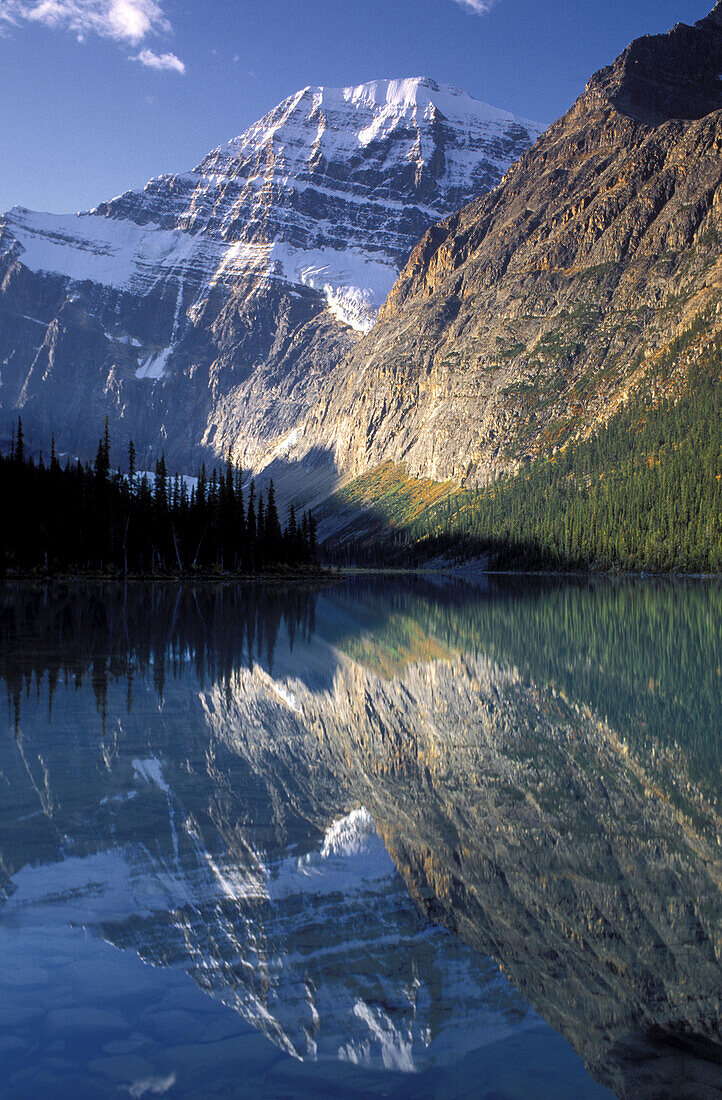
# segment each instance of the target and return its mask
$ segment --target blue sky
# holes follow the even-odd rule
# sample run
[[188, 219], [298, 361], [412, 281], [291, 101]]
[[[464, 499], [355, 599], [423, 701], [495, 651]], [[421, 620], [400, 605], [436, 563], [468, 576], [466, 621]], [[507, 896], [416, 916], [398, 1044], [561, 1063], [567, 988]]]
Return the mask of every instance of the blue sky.
[[426, 75], [463, 88], [476, 97], [541, 123], [549, 123], [571, 105], [593, 71], [612, 60], [632, 38], [703, 17], [713, 6], [713, 0], [261, 0], [0, 0], [0, 212], [15, 204], [57, 212], [85, 209], [130, 187], [140, 187], [154, 175], [193, 167], [209, 149], [237, 134], [291, 92], [308, 85], [344, 86], [378, 78]]

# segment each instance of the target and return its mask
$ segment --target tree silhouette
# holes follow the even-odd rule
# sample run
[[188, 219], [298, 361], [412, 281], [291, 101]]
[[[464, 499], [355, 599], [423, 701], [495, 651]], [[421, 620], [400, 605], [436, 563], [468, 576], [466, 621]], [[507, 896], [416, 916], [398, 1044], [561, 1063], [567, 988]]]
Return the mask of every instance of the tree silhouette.
[[0, 457], [0, 490], [8, 518], [0, 532], [0, 572], [39, 570], [47, 572], [106, 570], [124, 574], [131, 572], [171, 572], [215, 568], [248, 573], [316, 560], [308, 538], [299, 555], [298, 540], [288, 539], [279, 524], [272, 484], [265, 502], [261, 493], [256, 506], [255, 486], [252, 482], [247, 511], [244, 507], [241, 470], [228, 461], [223, 471], [211, 470], [210, 482], [204, 465], [189, 496], [185, 478], [168, 476], [164, 454], [156, 462], [155, 475], [138, 477], [134, 444], [128, 444], [128, 476], [111, 469], [111, 443], [107, 423], [92, 466], [68, 462], [61, 468], [53, 443], [49, 467], [26, 456], [22, 422], [17, 420], [10, 457]]

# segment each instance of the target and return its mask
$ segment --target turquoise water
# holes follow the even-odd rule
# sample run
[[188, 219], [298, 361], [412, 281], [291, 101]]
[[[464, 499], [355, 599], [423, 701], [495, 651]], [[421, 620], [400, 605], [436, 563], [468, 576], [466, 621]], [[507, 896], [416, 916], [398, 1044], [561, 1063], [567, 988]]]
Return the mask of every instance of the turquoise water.
[[722, 1091], [719, 779], [722, 688], [722, 592], [711, 584], [498, 582], [481, 585], [379, 580], [289, 591], [207, 586], [7, 586], [0, 597], [0, 674], [8, 696], [0, 747], [0, 1093], [10, 1096], [414, 1096], [512, 1098], [715, 1096]]

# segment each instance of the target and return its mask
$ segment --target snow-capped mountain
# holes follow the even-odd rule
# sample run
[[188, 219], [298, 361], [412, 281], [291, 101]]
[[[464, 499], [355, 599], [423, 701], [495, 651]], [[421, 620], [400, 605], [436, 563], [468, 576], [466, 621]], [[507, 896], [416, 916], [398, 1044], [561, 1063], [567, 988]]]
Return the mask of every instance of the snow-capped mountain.
[[344, 89], [306, 88], [289, 97], [243, 134], [208, 154], [193, 172], [156, 177], [141, 192], [128, 192], [90, 212], [65, 216], [35, 213], [17, 206], [0, 220], [0, 397], [4, 411], [19, 409], [37, 432], [67, 428], [66, 446], [81, 450], [94, 445], [103, 414], [143, 446], [164, 446], [176, 459], [233, 446], [249, 463], [285, 437], [314, 398], [321, 380], [360, 334], [368, 331], [411, 249], [430, 225], [496, 184], [539, 133], [537, 126], [480, 102], [454, 88], [419, 79], [381, 81]]

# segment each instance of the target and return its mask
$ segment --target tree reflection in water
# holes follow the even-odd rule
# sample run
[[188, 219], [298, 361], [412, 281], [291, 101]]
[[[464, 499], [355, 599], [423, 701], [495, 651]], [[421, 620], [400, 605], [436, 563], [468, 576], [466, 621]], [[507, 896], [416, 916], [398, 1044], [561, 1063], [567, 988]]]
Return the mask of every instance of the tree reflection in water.
[[[722, 1093], [719, 832], [722, 594], [714, 584], [493, 581], [478, 589], [463, 583], [357, 581], [322, 590], [155, 586], [4, 589], [0, 622], [0, 674], [6, 681], [17, 760], [10, 752], [3, 772], [21, 786], [31, 775], [53, 825], [18, 835], [8, 814], [0, 817], [5, 890], [20, 867], [58, 855], [58, 835], [72, 836], [75, 852], [91, 853], [106, 819], [87, 820], [87, 806], [112, 803], [115, 844], [138, 829], [128, 797], [144, 775], [155, 801], [143, 842], [160, 844], [165, 863], [196, 861], [198, 844], [225, 876], [231, 863], [262, 891], [242, 916], [235, 887], [216, 913], [228, 925], [232, 913], [273, 941], [265, 869], [253, 853], [282, 854], [324, 832], [338, 816], [366, 808], [420, 910], [498, 963], [520, 992], [581, 1053], [596, 1079], [624, 1097], [706, 1097]], [[37, 718], [38, 698], [48, 710], [67, 687], [92, 685], [98, 725], [62, 743], [63, 760], [54, 759], [53, 721], [43, 727]], [[157, 921], [131, 917], [103, 926], [112, 942], [131, 944], [155, 963], [188, 950], [178, 924], [160, 952]], [[165, 718], [144, 735], [121, 722], [119, 700], [131, 714], [135, 691], [150, 684]], [[227, 990], [238, 980], [236, 950], [218, 963]], [[217, 929], [212, 944], [196, 950], [219, 954]]]

